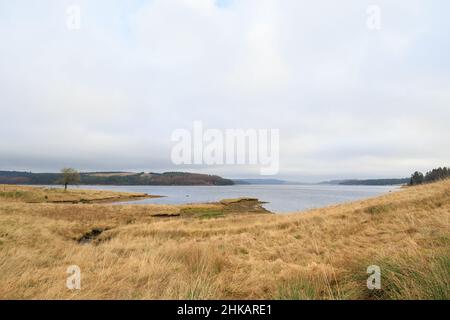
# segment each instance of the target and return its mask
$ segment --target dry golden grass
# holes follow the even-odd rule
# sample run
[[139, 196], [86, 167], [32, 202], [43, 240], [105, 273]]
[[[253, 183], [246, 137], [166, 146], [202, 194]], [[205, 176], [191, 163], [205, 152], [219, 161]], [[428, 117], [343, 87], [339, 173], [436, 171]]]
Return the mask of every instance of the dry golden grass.
[[0, 201], [35, 203], [87, 203], [110, 202], [144, 199], [144, 198], [159, 197], [142, 193], [136, 193], [118, 192], [98, 190], [84, 190], [76, 188], [70, 188], [66, 191], [61, 188], [33, 187], [29, 186], [4, 185], [0, 185]]
[[[372, 199], [310, 211], [301, 214], [275, 215], [252, 213], [232, 214], [234, 210], [226, 210], [226, 204], [211, 204], [187, 206], [163, 206], [153, 205], [129, 206], [98, 204], [59, 204], [43, 203], [33, 204], [14, 202], [4, 198], [0, 198], [0, 298], [39, 299], [261, 299], [449, 299], [450, 180], [434, 184], [405, 189]], [[365, 287], [367, 277], [366, 270], [369, 265], [379, 265], [382, 269], [382, 291], [372, 292]], [[66, 288], [66, 268], [71, 265], [78, 265], [82, 271], [81, 290], [72, 292]], [[76, 240], [96, 228], [104, 231], [89, 244], [81, 244]]]

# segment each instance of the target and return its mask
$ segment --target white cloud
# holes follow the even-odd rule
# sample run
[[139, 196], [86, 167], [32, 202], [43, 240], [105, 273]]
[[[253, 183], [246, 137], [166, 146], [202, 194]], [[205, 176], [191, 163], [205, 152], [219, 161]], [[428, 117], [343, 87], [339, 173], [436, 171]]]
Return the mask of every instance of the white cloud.
[[[450, 25], [444, 14], [450, 5], [437, 1], [378, 1], [382, 14], [381, 30], [377, 32], [366, 29], [366, 7], [373, 3], [351, 0], [344, 3], [335, 1], [261, 0], [222, 1], [208, 0], [95, 1], [79, 0], [82, 16], [81, 31], [68, 31], [65, 22], [65, 7], [75, 1], [0, 1], [0, 135], [0, 167], [6, 169], [56, 170], [63, 164], [88, 169], [175, 169], [170, 161], [170, 133], [177, 128], [190, 128], [195, 119], [212, 128], [279, 128], [282, 140], [281, 175], [308, 178], [345, 175], [362, 176], [404, 175], [417, 168], [423, 170], [436, 165], [448, 165], [450, 158], [450, 128], [447, 124], [450, 115], [449, 64], [450, 45], [446, 32]], [[237, 176], [252, 168], [188, 168]]]

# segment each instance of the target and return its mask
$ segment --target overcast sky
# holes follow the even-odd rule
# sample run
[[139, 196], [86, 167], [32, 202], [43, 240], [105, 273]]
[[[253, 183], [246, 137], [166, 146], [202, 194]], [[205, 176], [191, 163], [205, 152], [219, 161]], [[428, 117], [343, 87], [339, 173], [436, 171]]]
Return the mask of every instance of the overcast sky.
[[[191, 129], [194, 120], [201, 120], [206, 128], [280, 129], [280, 177], [308, 181], [336, 178], [406, 177], [414, 170], [425, 170], [450, 163], [450, 2], [446, 0], [344, 1], [260, 0], [53, 0], [0, 0], [0, 170], [55, 171], [67, 165], [82, 170], [134, 170], [145, 171], [188, 170], [219, 174], [229, 177], [254, 177], [260, 172], [253, 167], [239, 166], [209, 167], [176, 167], [171, 161], [171, 132], [181, 128]], [[78, 31], [67, 28], [67, 7], [74, 4], [81, 8], [81, 27]], [[381, 10], [381, 30], [367, 28], [367, 7], [376, 4]]]

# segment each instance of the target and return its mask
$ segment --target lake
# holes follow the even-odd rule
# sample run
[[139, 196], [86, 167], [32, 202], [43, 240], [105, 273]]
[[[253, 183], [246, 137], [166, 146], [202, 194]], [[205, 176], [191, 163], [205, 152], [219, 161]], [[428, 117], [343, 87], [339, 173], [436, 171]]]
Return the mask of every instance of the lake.
[[179, 204], [213, 202], [219, 201], [223, 199], [247, 197], [258, 198], [260, 201], [267, 202], [264, 206], [268, 210], [279, 213], [285, 213], [299, 211], [369, 198], [400, 189], [398, 186], [350, 186], [328, 185], [244, 185], [222, 186], [83, 186], [78, 187], [85, 189], [91, 189], [133, 192], [140, 192], [155, 195], [166, 196], [162, 198], [155, 198], [129, 202], [133, 204]]

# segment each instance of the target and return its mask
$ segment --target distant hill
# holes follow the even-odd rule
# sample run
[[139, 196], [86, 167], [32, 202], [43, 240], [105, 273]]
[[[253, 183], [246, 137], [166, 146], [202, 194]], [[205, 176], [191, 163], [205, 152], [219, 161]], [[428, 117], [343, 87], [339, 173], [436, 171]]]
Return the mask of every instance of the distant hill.
[[360, 180], [356, 179], [344, 180], [334, 180], [322, 182], [319, 184], [340, 185], [361, 185], [374, 186], [397, 185], [402, 185], [407, 184], [410, 182], [410, 178], [391, 178], [387, 179], [374, 179]]
[[[222, 178], [221, 176], [179, 172], [153, 173], [110, 172], [85, 172], [80, 174], [80, 185], [178, 185], [182, 186], [195, 185], [214, 185], [221, 186], [235, 184], [232, 180]], [[0, 171], [0, 184], [18, 184], [41, 185], [49, 185], [58, 184], [62, 176], [58, 173], [38, 173], [10, 171]]]
[[282, 180], [274, 179], [233, 179], [233, 181], [235, 184], [242, 185], [276, 185], [287, 184], [287, 182]]

